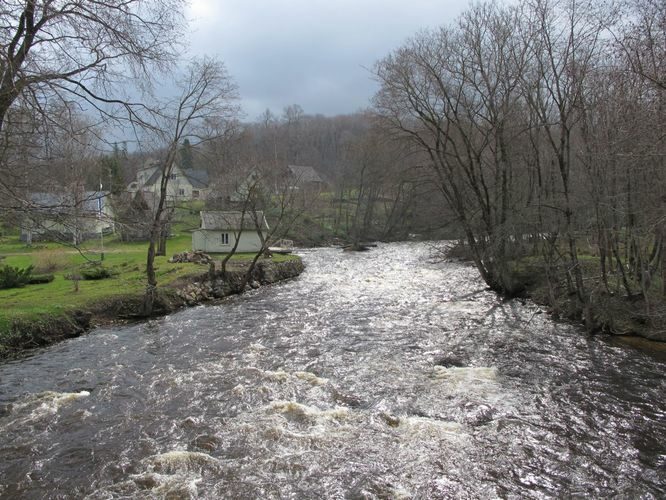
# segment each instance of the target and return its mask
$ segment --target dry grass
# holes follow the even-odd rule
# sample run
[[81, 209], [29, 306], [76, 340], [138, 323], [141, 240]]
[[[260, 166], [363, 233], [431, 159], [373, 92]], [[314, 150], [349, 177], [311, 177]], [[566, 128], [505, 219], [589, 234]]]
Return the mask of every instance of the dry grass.
[[61, 249], [46, 249], [35, 252], [33, 256], [34, 274], [40, 274], [51, 273], [65, 269], [71, 264], [71, 256], [66, 253]]

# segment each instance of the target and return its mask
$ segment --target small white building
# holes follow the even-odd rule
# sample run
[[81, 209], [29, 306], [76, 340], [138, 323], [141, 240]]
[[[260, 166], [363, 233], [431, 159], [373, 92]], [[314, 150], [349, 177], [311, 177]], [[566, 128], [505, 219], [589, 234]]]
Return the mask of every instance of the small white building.
[[192, 237], [192, 247], [194, 251], [200, 250], [209, 253], [228, 253], [232, 251], [237, 240], [238, 244], [236, 249], [236, 253], [255, 253], [261, 251], [268, 232], [269, 227], [262, 211], [252, 212], [228, 211], [200, 211], [201, 223], [200, 228], [194, 231]]

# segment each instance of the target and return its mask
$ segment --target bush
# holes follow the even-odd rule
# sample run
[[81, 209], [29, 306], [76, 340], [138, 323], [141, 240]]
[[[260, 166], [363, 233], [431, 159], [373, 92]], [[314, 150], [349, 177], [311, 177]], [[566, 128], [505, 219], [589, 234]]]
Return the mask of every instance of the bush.
[[29, 280], [27, 284], [43, 284], [52, 282], [54, 279], [54, 275], [52, 274], [40, 274], [38, 275], [32, 275]]
[[80, 275], [82, 280], [98, 280], [107, 278], [112, 277], [113, 273], [109, 269], [104, 267], [101, 265], [96, 265], [89, 267], [80, 269]]
[[33, 268], [33, 265], [23, 269], [6, 265], [0, 269], [0, 289], [7, 289], [21, 287], [29, 282]]

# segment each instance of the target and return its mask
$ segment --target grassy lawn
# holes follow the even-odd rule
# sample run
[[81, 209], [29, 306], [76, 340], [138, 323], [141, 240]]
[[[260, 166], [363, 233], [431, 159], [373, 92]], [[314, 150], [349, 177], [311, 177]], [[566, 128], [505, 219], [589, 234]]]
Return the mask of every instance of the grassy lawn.
[[[110, 298], [141, 293], [145, 287], [145, 267], [147, 242], [123, 243], [112, 237], [106, 238], [104, 245], [104, 258], [101, 264], [113, 273], [113, 277], [99, 280], [80, 280], [77, 287], [76, 282], [66, 277], [79, 273], [82, 268], [92, 262], [100, 262], [102, 252], [100, 240], [88, 241], [79, 249], [55, 243], [37, 244], [28, 248], [15, 237], [0, 238], [0, 266], [8, 265], [18, 267], [34, 266], [33, 274], [52, 273], [55, 278], [51, 283], [30, 285], [20, 288], [0, 290], [0, 332], [6, 331], [14, 319], [34, 319], [47, 315], [57, 315], [64, 312], [85, 308]], [[157, 257], [155, 263], [159, 285], [166, 285], [186, 275], [200, 274], [206, 272], [208, 266], [191, 263], [167, 263], [172, 254], [191, 250], [191, 234], [181, 230], [167, 241], [167, 256]], [[240, 254], [232, 256], [232, 260], [251, 260], [255, 254]], [[282, 261], [295, 257], [276, 255], [274, 261]], [[215, 259], [221, 259], [224, 255], [214, 255]]]

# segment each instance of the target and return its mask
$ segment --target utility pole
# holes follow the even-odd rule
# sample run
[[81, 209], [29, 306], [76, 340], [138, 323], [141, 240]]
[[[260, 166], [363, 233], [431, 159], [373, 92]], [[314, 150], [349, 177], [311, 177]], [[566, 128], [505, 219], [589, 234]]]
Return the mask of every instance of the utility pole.
[[103, 193], [102, 195], [103, 186], [100, 178], [99, 191], [97, 200], [98, 204], [98, 216], [100, 231], [101, 251], [100, 262], [104, 262], [104, 244], [103, 231], [104, 229], [103, 224], [102, 199]]

